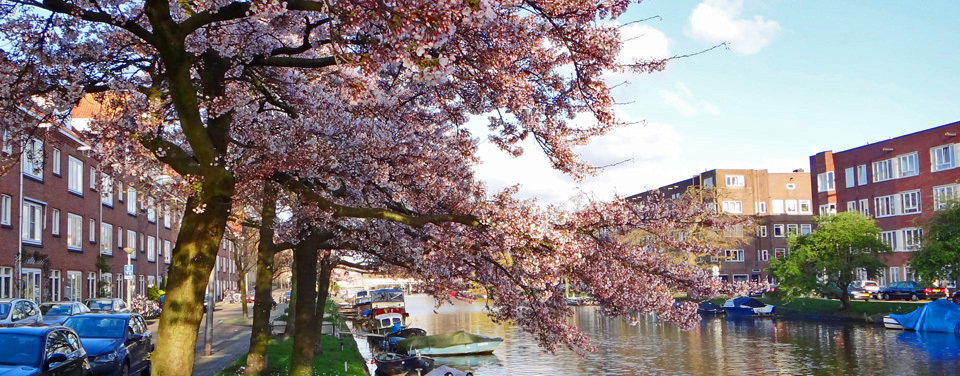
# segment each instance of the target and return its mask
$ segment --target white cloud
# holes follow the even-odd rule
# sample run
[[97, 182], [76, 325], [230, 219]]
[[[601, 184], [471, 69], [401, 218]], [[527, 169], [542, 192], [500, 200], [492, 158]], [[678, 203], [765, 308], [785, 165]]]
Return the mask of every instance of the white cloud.
[[690, 16], [687, 35], [695, 39], [714, 44], [727, 42], [730, 49], [737, 53], [744, 54], [754, 54], [770, 43], [773, 37], [781, 28], [778, 22], [766, 19], [756, 14], [752, 19], [740, 17], [743, 10], [743, 0], [703, 0], [693, 11]]
[[658, 93], [663, 104], [677, 111], [681, 114], [687, 116], [696, 116], [702, 114], [715, 115], [719, 114], [719, 107], [715, 104], [695, 98], [689, 88], [679, 83], [677, 91], [660, 90]]
[[648, 25], [644, 24], [630, 24], [620, 28], [621, 39], [623, 44], [618, 59], [619, 64], [631, 64], [639, 60], [660, 59], [664, 59], [671, 56], [669, 48], [669, 41], [663, 32]]

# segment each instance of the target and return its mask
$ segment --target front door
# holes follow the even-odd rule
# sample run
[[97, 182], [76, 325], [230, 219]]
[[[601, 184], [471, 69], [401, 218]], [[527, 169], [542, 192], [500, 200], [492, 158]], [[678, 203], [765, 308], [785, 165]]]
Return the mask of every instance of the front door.
[[24, 268], [21, 274], [21, 278], [23, 289], [22, 298], [32, 300], [39, 304], [41, 301], [41, 292], [42, 282], [40, 269], [32, 269]]

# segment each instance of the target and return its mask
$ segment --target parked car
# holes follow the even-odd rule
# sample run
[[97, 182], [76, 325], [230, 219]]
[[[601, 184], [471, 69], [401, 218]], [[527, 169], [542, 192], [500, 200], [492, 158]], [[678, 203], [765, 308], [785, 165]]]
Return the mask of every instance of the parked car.
[[49, 302], [41, 303], [39, 307], [42, 314], [42, 320], [44, 325], [60, 325], [68, 318], [74, 315], [92, 312], [84, 303], [69, 301], [62, 301], [60, 302]]
[[[868, 300], [872, 298], [872, 294], [867, 290], [861, 287], [863, 285], [858, 281], [854, 281], [847, 286], [847, 292], [850, 299], [857, 300]], [[841, 291], [835, 282], [829, 282], [821, 288], [821, 296], [826, 299], [840, 299]]]
[[119, 313], [130, 312], [130, 309], [122, 299], [116, 298], [97, 298], [87, 300], [85, 303], [92, 312], [113, 313]]
[[770, 293], [776, 292], [777, 286], [777, 284], [769, 284], [767, 288], [756, 291], [754, 291], [748, 294], [749, 297], [763, 297]]
[[876, 281], [868, 280], [857, 280], [859, 281], [854, 281], [850, 284], [860, 288], [875, 296], [875, 295], [881, 288]]
[[251, 290], [247, 292], [246, 297], [246, 302], [249, 303], [253, 303], [255, 299], [255, 290]]
[[89, 361], [85, 350], [76, 332], [68, 327], [60, 326], [48, 326], [44, 327], [28, 327], [0, 328], [0, 375], [13, 375], [88, 376], [90, 372]]
[[38, 306], [32, 300], [24, 299], [0, 299], [0, 327], [39, 325], [43, 324], [42, 314]]
[[877, 292], [878, 299], [885, 300], [904, 299], [914, 301], [928, 299], [932, 300], [942, 298], [948, 296], [948, 289], [944, 287], [938, 287], [926, 286], [914, 281], [901, 281], [895, 282]]
[[149, 358], [149, 354], [154, 348], [152, 337], [145, 321], [141, 315], [133, 313], [98, 314], [92, 313], [72, 317], [66, 320], [64, 325], [75, 330], [88, 354], [91, 364], [91, 369], [94, 376], [108, 376], [117, 375], [122, 376], [139, 373], [145, 376], [149, 375], [151, 364]]

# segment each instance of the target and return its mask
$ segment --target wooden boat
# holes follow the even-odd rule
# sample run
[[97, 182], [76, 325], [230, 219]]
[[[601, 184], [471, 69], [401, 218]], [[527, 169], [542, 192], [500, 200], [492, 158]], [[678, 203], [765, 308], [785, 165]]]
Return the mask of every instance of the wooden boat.
[[434, 359], [430, 357], [424, 356], [418, 354], [412, 355], [406, 355], [394, 353], [380, 353], [374, 356], [374, 361], [377, 367], [374, 375], [383, 376], [414, 375], [424, 375], [431, 371], [434, 367]]
[[491, 353], [502, 343], [503, 339], [473, 334], [462, 331], [457, 332], [426, 336], [420, 336], [408, 338], [397, 342], [396, 344], [397, 350], [411, 355], [417, 353], [425, 355], [441, 356], [462, 355], [487, 354]]

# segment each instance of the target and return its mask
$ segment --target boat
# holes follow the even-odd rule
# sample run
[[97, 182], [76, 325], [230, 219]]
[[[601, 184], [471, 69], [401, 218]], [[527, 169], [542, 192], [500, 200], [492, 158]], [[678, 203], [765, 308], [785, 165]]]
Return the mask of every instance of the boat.
[[501, 338], [490, 337], [468, 333], [464, 331], [457, 331], [457, 332], [426, 336], [420, 336], [408, 338], [397, 342], [396, 345], [398, 351], [412, 355], [418, 352], [424, 355], [430, 355], [434, 356], [441, 355], [463, 355], [486, 354], [492, 353], [500, 344], [504, 340]]
[[374, 356], [374, 361], [377, 367], [374, 375], [383, 376], [416, 375], [424, 375], [430, 372], [434, 367], [435, 362], [433, 358], [418, 354], [408, 355], [393, 353], [379, 353]]
[[721, 314], [725, 313], [724, 308], [709, 301], [706, 301], [699, 304], [698, 307], [697, 312], [702, 315], [709, 314]]
[[747, 317], [772, 316], [775, 308], [775, 306], [766, 304], [756, 299], [748, 297], [740, 297], [727, 300], [722, 307], [725, 313], [731, 317]]
[[923, 305], [911, 312], [904, 314], [892, 314], [884, 316], [884, 326], [889, 329], [899, 329], [929, 332], [960, 333], [960, 305], [945, 299], [939, 299]]
[[405, 322], [405, 313], [385, 313], [373, 317], [369, 331], [381, 335], [386, 335], [406, 329]]

